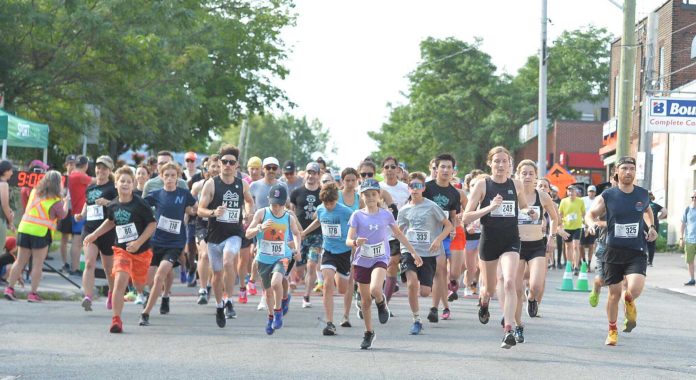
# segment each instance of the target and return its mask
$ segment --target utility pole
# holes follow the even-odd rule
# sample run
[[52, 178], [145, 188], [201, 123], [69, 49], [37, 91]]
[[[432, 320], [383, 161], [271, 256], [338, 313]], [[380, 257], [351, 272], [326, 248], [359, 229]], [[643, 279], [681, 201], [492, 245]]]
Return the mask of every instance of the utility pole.
[[238, 145], [241, 154], [238, 160], [240, 163], [240, 167], [243, 167], [242, 164], [247, 159], [246, 154], [246, 136], [248, 133], [248, 122], [246, 117], [242, 122]]
[[635, 47], [636, 43], [635, 34], [635, 18], [636, 0], [625, 0], [623, 8], [623, 36], [621, 40], [621, 55], [620, 64], [619, 87], [620, 94], [618, 108], [617, 144], [616, 151], [616, 155], [617, 159], [630, 154], [630, 135], [632, 123], [632, 109], [633, 93], [635, 78], [634, 72], [635, 62]]
[[654, 84], [653, 86], [655, 57], [657, 48], [657, 33], [659, 20], [655, 12], [649, 14], [647, 23], [646, 56], [644, 87], [642, 94], [641, 121], [641, 130], [639, 146], [639, 151], [645, 152], [645, 160], [643, 180], [639, 182], [641, 187], [651, 189], [652, 169], [652, 133], [647, 131], [647, 115], [649, 108], [649, 101], [648, 97], [653, 95]]
[[541, 24], [541, 44], [539, 60], [539, 83], [538, 124], [537, 128], [538, 134], [538, 177], [541, 178], [546, 175], [547, 162], [546, 158], [547, 136], [547, 93], [546, 95], [547, 86], [547, 0], [541, 0], [542, 9]]

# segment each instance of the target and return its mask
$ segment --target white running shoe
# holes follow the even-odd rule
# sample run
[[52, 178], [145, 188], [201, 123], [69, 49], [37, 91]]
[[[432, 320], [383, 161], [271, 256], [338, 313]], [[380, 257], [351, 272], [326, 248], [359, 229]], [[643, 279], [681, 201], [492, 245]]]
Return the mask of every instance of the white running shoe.
[[146, 300], [144, 294], [137, 294], [136, 298], [135, 299], [134, 304], [136, 304], [140, 305], [145, 304]]
[[263, 310], [267, 310], [267, 306], [265, 296], [262, 296], [260, 301], [257, 307], [258, 312], [259, 311]]
[[308, 301], [303, 298], [302, 303], [302, 308], [311, 308], [312, 306], [311, 302]]

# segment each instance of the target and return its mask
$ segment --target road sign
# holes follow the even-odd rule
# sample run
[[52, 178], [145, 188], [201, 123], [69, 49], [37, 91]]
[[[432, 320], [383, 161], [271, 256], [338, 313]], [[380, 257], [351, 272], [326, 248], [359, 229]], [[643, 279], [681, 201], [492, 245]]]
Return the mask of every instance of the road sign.
[[564, 198], [566, 195], [566, 187], [576, 182], [577, 182], [574, 176], [573, 176], [564, 168], [557, 162], [547, 173], [546, 177], [553, 185], [557, 186], [559, 190], [558, 194], [560, 198]]

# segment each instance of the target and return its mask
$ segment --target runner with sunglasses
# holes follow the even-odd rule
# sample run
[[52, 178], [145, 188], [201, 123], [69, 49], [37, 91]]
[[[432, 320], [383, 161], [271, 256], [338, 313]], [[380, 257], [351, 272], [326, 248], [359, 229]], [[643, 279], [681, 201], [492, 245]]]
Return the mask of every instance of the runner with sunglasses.
[[[219, 153], [222, 170], [220, 175], [205, 183], [201, 194], [198, 211], [198, 216], [208, 218], [208, 255], [213, 271], [212, 280], [217, 309], [216, 316], [216, 322], [219, 327], [224, 327], [226, 323], [225, 319], [237, 317], [231, 299], [237, 273], [237, 267], [244, 234], [243, 223], [253, 215], [254, 201], [249, 191], [249, 186], [237, 176], [239, 149], [230, 145], [221, 146]], [[245, 292], [243, 277], [240, 277], [240, 293]], [[223, 300], [223, 288], [227, 294]]]

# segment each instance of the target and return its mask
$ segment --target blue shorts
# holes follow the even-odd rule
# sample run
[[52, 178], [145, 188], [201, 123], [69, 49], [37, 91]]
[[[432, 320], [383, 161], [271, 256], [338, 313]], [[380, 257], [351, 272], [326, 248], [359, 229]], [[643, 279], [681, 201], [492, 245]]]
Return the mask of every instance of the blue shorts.
[[84, 218], [79, 222], [78, 223], [75, 219], [73, 214], [69, 217], [71, 218], [72, 227], [72, 234], [75, 235], [81, 235], [83, 229], [86, 222], [86, 219]]
[[477, 240], [467, 240], [466, 243], [465, 249], [468, 250], [474, 250], [478, 249], [479, 243], [479, 239], [475, 239]]
[[295, 262], [297, 266], [302, 266], [307, 264], [308, 260], [317, 263], [319, 262], [319, 258], [322, 250], [322, 245], [323, 239], [321, 234], [316, 234], [307, 236], [302, 240], [301, 259], [299, 262]]
[[451, 256], [451, 249], [450, 251], [451, 239], [449, 234], [443, 241], [443, 246], [445, 253], [446, 258], [450, 258]]

